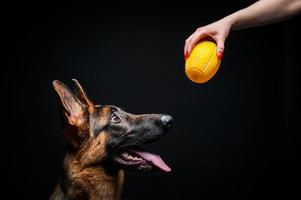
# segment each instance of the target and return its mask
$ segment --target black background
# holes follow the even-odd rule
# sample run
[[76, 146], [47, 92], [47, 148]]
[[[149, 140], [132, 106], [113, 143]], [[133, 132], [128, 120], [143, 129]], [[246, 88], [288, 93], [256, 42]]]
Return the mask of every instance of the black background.
[[7, 53], [8, 64], [2, 64], [1, 81], [3, 119], [2, 124], [2, 187], [12, 199], [47, 199], [54, 189], [65, 150], [65, 145], [60, 125], [56, 99], [51, 82], [57, 78], [72, 87], [72, 78], [78, 79], [85, 87], [90, 97], [99, 104], [113, 104], [133, 113], [169, 113], [175, 118], [175, 124], [170, 133], [148, 148], [158, 153], [173, 168], [171, 173], [156, 172], [149, 174], [127, 171], [123, 199], [271, 199], [277, 197], [288, 199], [300, 194], [297, 182], [299, 183], [300, 111], [300, 32], [296, 29], [301, 23], [300, 16], [276, 24], [232, 32], [228, 38], [220, 69], [212, 80], [205, 84], [197, 85], [188, 80], [184, 72], [183, 48], [185, 39], [198, 27], [209, 23], [248, 5], [255, 1], [230, 1], [194, 2], [186, 1], [165, 3], [161, 1], [121, 1], [89, 3], [56, 3], [52, 1], [41, 3], [33, 3], [25, 2], [4, 7], [9, 11], [5, 18], [7, 25], [7, 37], [3, 38], [8, 44]]

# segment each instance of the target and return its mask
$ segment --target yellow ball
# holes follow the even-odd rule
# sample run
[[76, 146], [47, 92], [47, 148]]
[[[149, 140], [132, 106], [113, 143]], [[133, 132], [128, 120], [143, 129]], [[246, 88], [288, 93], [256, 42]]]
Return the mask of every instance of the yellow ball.
[[190, 55], [186, 60], [185, 65], [185, 72], [188, 78], [192, 81], [196, 83], [202, 83], [206, 82], [212, 78], [215, 75], [219, 68], [221, 60], [219, 59], [218, 58], [216, 51], [216, 44], [213, 42], [205, 40], [198, 43], [193, 49]]

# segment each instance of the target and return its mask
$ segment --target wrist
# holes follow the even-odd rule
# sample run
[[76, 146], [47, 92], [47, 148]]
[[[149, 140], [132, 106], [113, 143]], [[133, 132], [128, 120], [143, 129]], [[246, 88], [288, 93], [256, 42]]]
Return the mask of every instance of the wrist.
[[233, 17], [229, 16], [226, 17], [220, 20], [222, 22], [220, 23], [224, 25], [223, 26], [227, 28], [229, 32], [230, 31], [234, 28], [233, 27], [234, 23], [235, 25], [235, 19]]
[[227, 24], [228, 28], [229, 26], [229, 31], [239, 29], [239, 19], [238, 14], [239, 16], [239, 11], [237, 12], [232, 14], [222, 19], [223, 21], [223, 23]]

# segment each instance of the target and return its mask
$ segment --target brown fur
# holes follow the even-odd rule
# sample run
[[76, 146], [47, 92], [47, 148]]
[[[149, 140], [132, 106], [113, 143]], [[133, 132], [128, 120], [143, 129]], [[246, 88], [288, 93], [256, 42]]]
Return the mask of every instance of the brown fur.
[[[78, 81], [74, 80], [76, 86], [77, 94], [75, 94], [65, 85], [59, 81], [54, 81], [53, 84], [55, 90], [58, 95], [59, 103], [61, 109], [63, 130], [65, 138], [67, 142], [67, 152], [64, 160], [59, 182], [49, 200], [116, 200], [120, 199], [124, 180], [124, 175], [123, 168], [119, 165], [115, 163], [114, 158], [116, 158], [116, 152], [112, 150], [117, 145], [125, 145], [121, 142], [131, 140], [133, 145], [137, 141], [141, 143], [157, 139], [161, 135], [170, 127], [160, 118], [164, 115], [155, 114], [143, 115], [134, 115], [123, 111], [119, 108], [114, 106], [96, 105], [89, 99], [86, 93]], [[144, 164], [145, 169], [152, 170], [153, 166]]]
[[[80, 93], [78, 97], [72, 96], [72, 92], [63, 84], [57, 81], [58, 82], [54, 82], [54, 87], [61, 101], [61, 105], [63, 112], [63, 118], [65, 118], [64, 133], [66, 139], [72, 150], [66, 154], [63, 165], [63, 171], [59, 182], [50, 198], [52, 200], [58, 200], [69, 199], [75, 200], [79, 199], [84, 200], [104, 199], [109, 200], [116, 200], [120, 199], [124, 178], [124, 172], [121, 170], [113, 170], [108, 172], [102, 167], [102, 162], [105, 152], [105, 145], [109, 135], [104, 132], [100, 133], [96, 138], [91, 139], [87, 134], [92, 135], [92, 128], [85, 115], [84, 107], [88, 106], [87, 110], [90, 115], [102, 113], [99, 118], [99, 123], [104, 124], [107, 122], [110, 108], [103, 106], [100, 111], [94, 108], [94, 104], [89, 100], [84, 91], [76, 80], [76, 83]], [[79, 99], [87, 104], [83, 106]]]
[[106, 133], [100, 133], [97, 139], [86, 141], [85, 145], [76, 153], [71, 153], [67, 154], [64, 160], [63, 167], [63, 176], [65, 184], [65, 191], [63, 192], [60, 184], [58, 184], [55, 190], [50, 199], [53, 200], [60, 200], [66, 199], [64, 193], [67, 194], [68, 199], [78, 199], [85, 200], [87, 199], [92, 200], [97, 199], [116, 200], [120, 199], [123, 184], [124, 180], [124, 174], [123, 170], [119, 170], [108, 172], [102, 167], [101, 162], [103, 158], [105, 149], [105, 144], [108, 137]]
[[[69, 199], [79, 199], [84, 200], [88, 199], [90, 200], [99, 199], [116, 200], [120, 199], [124, 178], [124, 174], [123, 170], [119, 170], [112, 174], [107, 174], [102, 167], [97, 165], [88, 167], [83, 167], [81, 162], [76, 159], [71, 155], [67, 155], [65, 159], [64, 164], [64, 170], [67, 174], [66, 175], [68, 178], [67, 182], [68, 182], [64, 192]], [[53, 194], [50, 199], [53, 200], [59, 200], [64, 199], [65, 196], [62, 191], [60, 183], [56, 188]]]

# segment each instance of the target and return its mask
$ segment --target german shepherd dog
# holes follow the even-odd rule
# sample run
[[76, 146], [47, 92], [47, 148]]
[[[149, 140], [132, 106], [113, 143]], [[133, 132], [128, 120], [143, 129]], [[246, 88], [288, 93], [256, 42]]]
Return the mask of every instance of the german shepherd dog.
[[158, 169], [167, 172], [171, 170], [158, 155], [149, 152], [138, 146], [148, 143], [151, 143], [166, 133], [171, 126], [173, 120], [171, 116], [160, 114], [150, 114], [136, 115], [128, 113], [115, 106], [107, 105], [96, 105], [90, 100], [82, 87], [77, 80], [73, 79], [77, 90], [73, 93], [66, 85], [57, 80], [53, 81], [53, 85], [58, 97], [62, 119], [63, 132], [67, 143], [67, 152], [64, 159], [62, 170], [58, 183], [54, 191], [50, 197], [50, 200], [116, 200], [120, 199], [124, 180], [124, 174], [123, 169], [132, 169], [140, 171], [151, 171]]

